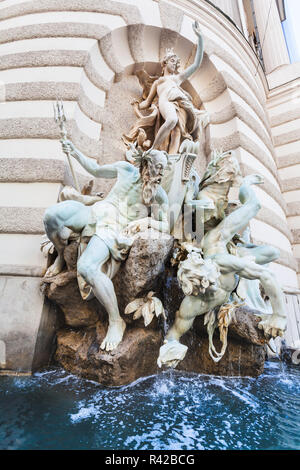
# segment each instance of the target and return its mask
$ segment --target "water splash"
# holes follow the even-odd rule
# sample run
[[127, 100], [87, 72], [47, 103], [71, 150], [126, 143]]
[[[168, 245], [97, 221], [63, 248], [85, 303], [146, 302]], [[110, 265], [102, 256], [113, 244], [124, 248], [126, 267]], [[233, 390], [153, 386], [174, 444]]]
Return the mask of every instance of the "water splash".
[[40, 372], [31, 377], [0, 377], [0, 449], [176, 449], [180, 450], [207, 449], [300, 449], [300, 368], [274, 362], [267, 362], [265, 373], [257, 379], [250, 378], [219, 377], [182, 373], [175, 370], [138, 380], [132, 384], [116, 388], [106, 388], [94, 382], [84, 380], [69, 374], [61, 369], [52, 369]]

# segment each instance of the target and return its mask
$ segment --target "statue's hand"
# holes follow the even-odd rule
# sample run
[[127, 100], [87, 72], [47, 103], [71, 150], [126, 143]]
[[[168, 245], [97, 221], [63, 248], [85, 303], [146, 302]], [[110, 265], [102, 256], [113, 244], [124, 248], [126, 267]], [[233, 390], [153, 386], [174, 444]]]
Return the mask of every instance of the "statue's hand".
[[262, 316], [262, 319], [258, 325], [258, 328], [263, 330], [266, 337], [268, 339], [271, 337], [275, 338], [278, 336], [283, 336], [285, 329], [286, 331], [287, 322], [286, 317], [281, 316], [274, 314], [270, 315], [266, 315]]
[[67, 154], [72, 154], [73, 151], [74, 153], [75, 148], [74, 144], [69, 140], [67, 139], [61, 139], [62, 147], [63, 152]]
[[193, 29], [195, 33], [198, 37], [201, 37], [202, 36], [199, 23], [200, 22], [196, 21], [193, 24]]

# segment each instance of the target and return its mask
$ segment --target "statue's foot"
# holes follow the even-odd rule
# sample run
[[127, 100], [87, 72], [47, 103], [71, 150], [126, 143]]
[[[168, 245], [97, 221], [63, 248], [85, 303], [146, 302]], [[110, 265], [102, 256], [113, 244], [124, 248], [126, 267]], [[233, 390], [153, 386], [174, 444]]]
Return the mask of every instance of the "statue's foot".
[[160, 349], [160, 351], [157, 363], [160, 368], [163, 364], [167, 367], [174, 368], [178, 365], [179, 362], [183, 360], [186, 354], [188, 347], [182, 344], [176, 340], [169, 340], [171, 341], [166, 340], [164, 345]]
[[283, 336], [286, 329], [287, 322], [286, 317], [278, 316], [280, 315], [276, 315], [272, 314], [274, 315], [265, 315], [261, 317], [262, 319], [258, 326], [259, 329], [263, 329], [265, 335], [267, 339], [270, 339], [270, 337], [276, 338], [278, 336]]
[[54, 262], [47, 270], [45, 274], [45, 277], [51, 277], [55, 276], [61, 272], [63, 268], [65, 262], [63, 256], [59, 255], [58, 255]]
[[107, 351], [111, 351], [117, 348], [117, 347], [122, 340], [124, 332], [126, 328], [126, 324], [123, 319], [119, 318], [121, 319], [117, 320], [109, 321], [109, 325], [108, 329], [107, 334], [102, 343], [101, 344], [100, 348]]

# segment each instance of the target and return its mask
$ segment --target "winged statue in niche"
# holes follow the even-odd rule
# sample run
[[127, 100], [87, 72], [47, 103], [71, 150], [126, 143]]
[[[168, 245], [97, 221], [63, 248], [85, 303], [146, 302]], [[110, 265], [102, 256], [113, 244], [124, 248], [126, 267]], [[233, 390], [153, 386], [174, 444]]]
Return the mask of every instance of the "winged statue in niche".
[[155, 149], [164, 150], [171, 154], [177, 154], [183, 140], [188, 139], [196, 141], [204, 127], [208, 124], [208, 115], [206, 111], [197, 109], [194, 105], [192, 96], [180, 86], [200, 68], [203, 58], [203, 40], [198, 22], [194, 22], [193, 28], [198, 40], [197, 48], [194, 62], [182, 72], [179, 71], [180, 59], [173, 49], [167, 49], [165, 56], [161, 62], [162, 72], [161, 76], [151, 76], [144, 70], [140, 70], [136, 74], [143, 89], [142, 98], [133, 102], [134, 110], [138, 119], [128, 134], [124, 134], [123, 139], [126, 144], [137, 142], [142, 149], [147, 151], [151, 146]]

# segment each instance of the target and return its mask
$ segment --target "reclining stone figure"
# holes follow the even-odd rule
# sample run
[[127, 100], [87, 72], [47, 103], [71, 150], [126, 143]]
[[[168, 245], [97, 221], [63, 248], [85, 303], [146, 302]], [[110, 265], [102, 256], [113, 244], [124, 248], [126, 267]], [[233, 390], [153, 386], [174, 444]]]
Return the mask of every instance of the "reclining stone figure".
[[259, 324], [259, 328], [263, 329], [267, 338], [281, 336], [286, 328], [286, 315], [282, 292], [272, 272], [263, 266], [278, 257], [278, 250], [271, 247], [259, 246], [248, 248], [244, 247], [240, 249], [237, 256], [229, 253], [228, 246], [235, 234], [244, 228], [260, 209], [260, 204], [251, 185], [260, 184], [264, 181], [259, 175], [251, 175], [244, 178], [239, 191], [239, 198], [242, 206], [235, 210], [221, 221], [216, 227], [208, 231], [204, 236], [201, 243], [203, 258], [198, 251], [191, 252], [186, 260], [180, 263], [178, 273], [178, 279], [186, 296], [182, 302], [173, 325], [167, 334], [165, 344], [161, 347], [158, 361], [159, 365], [165, 364], [172, 367], [176, 366], [179, 360], [183, 359], [188, 348], [178, 341], [192, 326], [197, 315], [203, 315], [228, 302], [231, 294], [236, 287], [239, 277], [251, 280], [259, 279], [259, 280], [270, 300], [272, 306], [273, 314], [264, 316]]
[[133, 241], [132, 236], [139, 231], [143, 231], [149, 228], [163, 232], [169, 232], [168, 215], [168, 198], [160, 183], [168, 161], [166, 151], [151, 150], [143, 154], [139, 167], [125, 161], [100, 166], [96, 161], [83, 155], [73, 144], [70, 140], [64, 139], [62, 143], [64, 152], [68, 152], [92, 175], [99, 178], [117, 179], [117, 181], [105, 199], [95, 203], [90, 207], [74, 200], [61, 202], [47, 209], [44, 218], [44, 224], [47, 235], [54, 245], [58, 254], [56, 261], [47, 269], [46, 276], [54, 276], [61, 272], [64, 264], [63, 251], [72, 232], [81, 233], [81, 240], [86, 240], [86, 248], [78, 259], [77, 266], [78, 273], [92, 289], [95, 296], [108, 313], [109, 323], [107, 334], [101, 345], [101, 349], [109, 351], [115, 349], [122, 340], [126, 325], [120, 315], [116, 296], [111, 279], [116, 273], [120, 264], [126, 257]]

